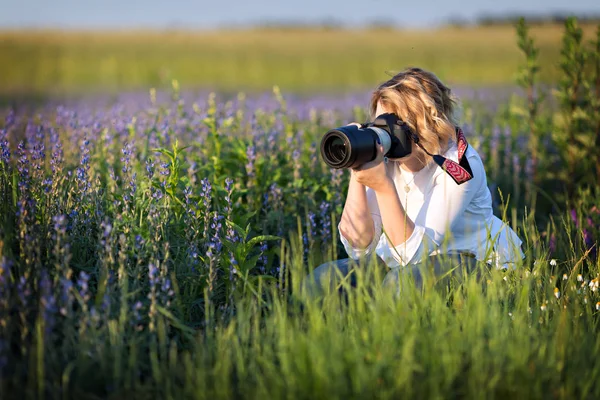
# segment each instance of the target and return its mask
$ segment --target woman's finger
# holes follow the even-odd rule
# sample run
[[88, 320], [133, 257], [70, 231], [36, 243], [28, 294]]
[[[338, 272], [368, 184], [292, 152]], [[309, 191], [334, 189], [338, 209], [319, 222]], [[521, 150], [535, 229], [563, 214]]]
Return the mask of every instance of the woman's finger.
[[352, 169], [357, 172], [362, 171], [363, 171], [378, 165], [379, 163], [384, 162], [384, 149], [382, 145], [378, 144], [377, 145], [377, 152], [376, 157], [372, 160], [357, 167]]
[[377, 155], [374, 161], [376, 160], [383, 161], [384, 157], [384, 149], [382, 145], [378, 144], [377, 147], [377, 151], [378, 149]]

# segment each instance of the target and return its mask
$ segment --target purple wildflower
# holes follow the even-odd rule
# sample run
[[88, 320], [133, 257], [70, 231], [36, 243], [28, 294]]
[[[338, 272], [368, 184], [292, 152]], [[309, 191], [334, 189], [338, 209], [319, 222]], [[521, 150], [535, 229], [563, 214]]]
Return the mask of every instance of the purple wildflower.
[[132, 321], [135, 326], [139, 326], [141, 322], [141, 317], [142, 319], [140, 312], [142, 310], [143, 306], [142, 302], [138, 300], [132, 307], [133, 321]]
[[22, 140], [18, 145], [17, 151], [18, 161], [17, 167], [19, 174], [19, 179], [18, 186], [20, 191], [24, 191], [29, 189], [29, 161], [26, 154], [25, 148], [25, 144]]
[[259, 270], [262, 275], [266, 272], [266, 267], [268, 260], [266, 253], [268, 249], [268, 245], [267, 242], [261, 242], [260, 247], [261, 256], [260, 257], [258, 261], [259, 261]]
[[17, 286], [17, 293], [20, 303], [23, 307], [25, 309], [27, 308], [28, 302], [31, 295], [31, 291], [29, 286], [27, 280], [26, 276], [22, 275], [19, 279]]
[[209, 223], [211, 204], [212, 196], [211, 198], [212, 187], [209, 180], [205, 178], [201, 180], [201, 188], [200, 197], [202, 200], [204, 208], [204, 225], [203, 238], [205, 239], [206, 243], [210, 242], [209, 237]]
[[248, 162], [246, 163], [245, 167], [248, 177], [250, 180], [255, 177], [254, 163], [256, 159], [256, 154], [255, 150], [256, 150], [254, 145], [248, 147], [246, 153]]
[[[67, 221], [67, 217], [66, 216], [61, 214], [53, 217], [54, 229], [56, 233], [57, 236], [62, 236], [63, 238], [66, 234]], [[56, 241], [56, 237], [55, 235], [55, 239]]]
[[186, 206], [188, 213], [191, 213], [190, 206], [190, 198], [192, 191], [191, 187], [187, 185], [183, 192], [184, 194], [184, 202]]
[[138, 173], [134, 172], [129, 181], [128, 190], [129, 191], [125, 194], [124, 199], [133, 203], [135, 199], [135, 197], [137, 190], [137, 174]]
[[84, 197], [90, 188], [91, 184], [88, 179], [88, 172], [90, 167], [89, 163], [90, 159], [90, 151], [88, 147], [89, 141], [85, 137], [80, 147], [81, 152], [80, 165], [76, 170], [76, 180], [81, 193]]
[[316, 214], [311, 211], [309, 211], [308, 214], [308, 220], [309, 224], [307, 224], [308, 230], [309, 228], [309, 232], [313, 237], [315, 236], [317, 231], [316, 222]]
[[[274, 210], [280, 207], [283, 196], [282, 189], [276, 184], [278, 183], [274, 183], [270, 185], [269, 190], [267, 194], [265, 194], [265, 199], [263, 204], [265, 208], [272, 207]], [[270, 204], [266, 202], [268, 202], [270, 197]]]
[[61, 169], [63, 161], [63, 151], [61, 142], [58, 139], [58, 135], [56, 135], [56, 141], [54, 144], [54, 150], [53, 150], [50, 162], [51, 169], [53, 174], [55, 174]]
[[579, 222], [576, 209], [571, 209], [570, 211], [570, 215], [572, 220], [575, 224], [576, 228], [579, 228]]
[[165, 163], [161, 163], [161, 166], [160, 175], [165, 176], [169, 176], [170, 174], [170, 163], [166, 162]]
[[230, 258], [229, 273], [230, 273], [229, 276], [230, 281], [233, 282], [235, 281], [235, 274], [236, 276], [238, 272], [236, 267], [238, 266], [238, 262], [237, 261], [233, 255], [232, 254]]
[[210, 209], [211, 197], [212, 187], [210, 181], [207, 179], [209, 178], [205, 178], [201, 180], [201, 190], [200, 197], [203, 201], [204, 207], [206, 212]]
[[41, 173], [42, 172], [46, 156], [45, 150], [44, 137], [44, 131], [42, 126], [37, 126], [35, 138], [31, 141], [33, 145], [30, 154], [31, 154], [32, 166], [37, 173]]
[[71, 310], [73, 301], [72, 292], [73, 284], [70, 279], [62, 278], [60, 280], [61, 285], [60, 294], [60, 307], [59, 311], [62, 316], [67, 316]]
[[212, 239], [213, 243], [218, 244], [218, 248], [220, 249], [221, 247], [220, 232], [222, 228], [222, 223], [220, 222], [224, 217], [215, 212], [211, 223], [210, 226], [214, 233]]
[[7, 135], [7, 130], [5, 129], [0, 129], [0, 163], [3, 163], [4, 165], [8, 165], [10, 161], [10, 146]]
[[160, 295], [161, 303], [163, 304], [167, 307], [169, 307], [174, 297], [174, 291], [171, 284], [171, 280], [167, 277], [163, 277], [162, 280], [160, 288], [161, 292], [161, 297]]
[[330, 210], [330, 205], [327, 201], [323, 201], [320, 206], [320, 211], [321, 229], [320, 234], [323, 239], [328, 239], [331, 234], [331, 220], [330, 213], [329, 208]]
[[[233, 184], [233, 180], [229, 178], [226, 178], [226, 190], [227, 192], [225, 198], [226, 204], [225, 208], [225, 212], [227, 215], [227, 219], [231, 222], [232, 212], [232, 200]], [[229, 225], [226, 235], [226, 239], [232, 242], [237, 242], [237, 236], [235, 230]]]
[[141, 235], [137, 234], [135, 238], [135, 242], [134, 245], [137, 250], [141, 249], [145, 242]]
[[154, 168], [155, 165], [151, 158], [148, 158], [146, 161], [146, 175], [150, 181], [153, 178], [155, 169]]
[[159, 272], [157, 267], [152, 263], [151, 262], [148, 266], [148, 274], [150, 287], [151, 291], [155, 289], [157, 285], [158, 281], [158, 276]]
[[52, 331], [55, 323], [55, 315], [57, 311], [56, 299], [53, 294], [53, 290], [52, 285], [46, 270], [42, 270], [41, 275], [40, 285], [41, 293], [41, 303], [46, 336]]
[[583, 236], [586, 249], [589, 249], [593, 244], [593, 238], [591, 234], [587, 229], [583, 229]]
[[131, 170], [131, 156], [133, 152], [133, 148], [130, 142], [126, 143], [123, 149], [121, 150], [123, 155], [120, 160], [123, 164], [122, 169], [122, 173], [124, 174], [128, 174]]
[[115, 173], [114, 169], [111, 167], [108, 168], [110, 178], [111, 178], [113, 182], [117, 183], [120, 179]]
[[162, 190], [160, 189], [154, 189], [152, 193], [152, 198], [156, 200], [161, 200], [164, 196], [164, 194]]
[[45, 193], [49, 193], [51, 189], [52, 185], [53, 182], [51, 178], [47, 178], [42, 181], [42, 186], [44, 187], [44, 191]]
[[78, 287], [80, 297], [82, 298], [85, 304], [87, 304], [91, 297], [91, 295], [89, 289], [89, 280], [90, 276], [85, 272], [81, 271], [79, 275], [79, 277], [77, 281], [77, 289]]

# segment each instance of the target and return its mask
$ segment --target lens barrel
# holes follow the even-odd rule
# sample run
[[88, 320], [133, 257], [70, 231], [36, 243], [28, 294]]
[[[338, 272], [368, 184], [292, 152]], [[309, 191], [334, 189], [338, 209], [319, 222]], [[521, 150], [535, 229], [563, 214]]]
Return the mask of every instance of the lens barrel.
[[355, 168], [374, 159], [377, 154], [376, 140], [381, 134], [377, 131], [381, 131], [388, 137], [383, 139], [389, 141], [389, 135], [381, 129], [376, 130], [371, 128], [362, 129], [354, 125], [350, 125], [333, 129], [327, 132], [322, 139], [320, 149], [322, 157], [326, 164], [333, 168], [339, 169], [344, 168]]
[[354, 125], [349, 125], [333, 129], [327, 132], [321, 141], [321, 156], [327, 165], [333, 168], [354, 168], [374, 160], [377, 155], [377, 138], [383, 147], [383, 153], [386, 155], [392, 146], [392, 138], [388, 131], [377, 127], [370, 127], [362, 129]]

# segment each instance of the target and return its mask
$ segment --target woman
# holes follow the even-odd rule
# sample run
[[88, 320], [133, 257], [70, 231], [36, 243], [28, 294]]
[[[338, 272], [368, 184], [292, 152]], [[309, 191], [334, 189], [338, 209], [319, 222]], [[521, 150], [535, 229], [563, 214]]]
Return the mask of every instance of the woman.
[[429, 275], [435, 279], [454, 271], [472, 271], [478, 260], [502, 269], [510, 267], [523, 258], [520, 240], [514, 231], [493, 215], [491, 194], [488, 188], [484, 166], [478, 153], [468, 145], [453, 116], [455, 103], [450, 90], [433, 74], [418, 68], [411, 68], [399, 73], [373, 91], [369, 109], [372, 120], [385, 113], [393, 113], [408, 125], [413, 135], [412, 151], [408, 156], [397, 159], [388, 159], [383, 156], [383, 147], [378, 145], [378, 155], [373, 161], [351, 170], [351, 177], [343, 213], [338, 227], [341, 240], [350, 258], [323, 264], [313, 271], [305, 285], [311, 291], [336, 287], [339, 278], [346, 278], [356, 264], [355, 260], [376, 261], [378, 265], [389, 268], [383, 284], [401, 289], [408, 276], [418, 288]]

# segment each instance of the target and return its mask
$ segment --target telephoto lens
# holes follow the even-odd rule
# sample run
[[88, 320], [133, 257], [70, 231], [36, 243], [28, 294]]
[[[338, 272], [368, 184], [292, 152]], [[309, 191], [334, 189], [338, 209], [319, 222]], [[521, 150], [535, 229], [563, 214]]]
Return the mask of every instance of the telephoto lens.
[[377, 155], [377, 141], [378, 137], [384, 148], [384, 155], [388, 152], [391, 146], [391, 136], [386, 130], [376, 127], [360, 128], [354, 125], [350, 125], [333, 129], [327, 132], [322, 139], [320, 149], [322, 157], [326, 164], [335, 169], [350, 168], [355, 168], [359, 166], [375, 159]]

